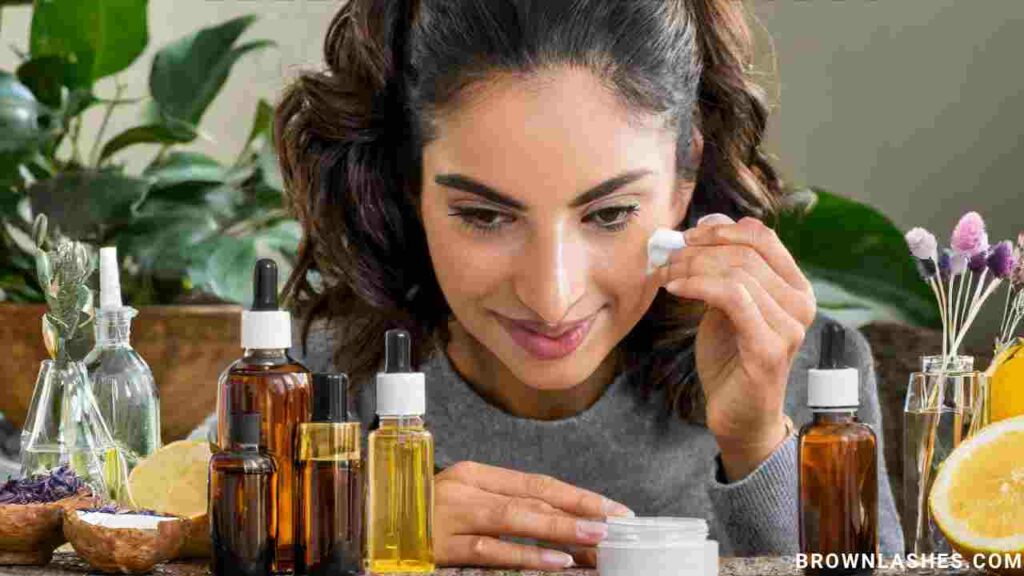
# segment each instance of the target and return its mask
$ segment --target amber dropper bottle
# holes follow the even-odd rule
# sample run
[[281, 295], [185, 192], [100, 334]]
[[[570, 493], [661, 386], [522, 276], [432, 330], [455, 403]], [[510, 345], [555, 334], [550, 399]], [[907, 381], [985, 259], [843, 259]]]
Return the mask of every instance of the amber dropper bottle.
[[376, 398], [379, 427], [370, 434], [368, 441], [367, 546], [367, 570], [373, 574], [412, 573], [430, 573], [435, 567], [432, 540], [433, 474], [434, 470], [433, 438], [425, 428], [422, 416], [425, 412], [425, 385], [423, 373], [413, 372], [411, 365], [411, 341], [409, 333], [403, 330], [389, 330], [386, 334], [385, 372], [377, 375]]
[[312, 399], [312, 422], [299, 424], [297, 435], [296, 462], [298, 496], [296, 526], [296, 574], [313, 576], [355, 576], [361, 572], [363, 565], [363, 473], [360, 442], [360, 423], [349, 421], [347, 394], [348, 378], [343, 374], [315, 374], [313, 378]]
[[808, 404], [814, 419], [800, 430], [798, 454], [799, 478], [799, 519], [801, 552], [808, 554], [805, 574], [851, 574], [871, 572], [878, 549], [877, 524], [877, 440], [873, 429], [857, 419], [856, 412], [859, 402], [858, 371], [841, 365], [844, 349], [844, 328], [831, 322], [823, 331], [819, 369], [810, 369], [808, 384]]
[[254, 298], [251, 309], [242, 312], [242, 345], [245, 355], [229, 367], [221, 377], [218, 390], [218, 435], [220, 447], [226, 449], [229, 417], [228, 406], [238, 412], [256, 412], [262, 414], [260, 444], [275, 460], [278, 467], [276, 501], [278, 527], [275, 571], [288, 572], [294, 568], [294, 548], [293, 521], [295, 492], [293, 488], [295, 479], [294, 462], [295, 432], [298, 424], [309, 420], [309, 371], [288, 355], [287, 350], [291, 345], [291, 320], [288, 312], [279, 310], [277, 288], [277, 265], [272, 259], [261, 259], [255, 265], [253, 283]]
[[231, 414], [229, 421], [228, 449], [212, 455], [209, 466], [209, 513], [210, 531], [213, 548], [213, 576], [267, 576], [272, 575], [276, 546], [277, 518], [274, 499], [277, 488], [276, 466], [273, 459], [259, 448], [261, 417], [259, 413]]

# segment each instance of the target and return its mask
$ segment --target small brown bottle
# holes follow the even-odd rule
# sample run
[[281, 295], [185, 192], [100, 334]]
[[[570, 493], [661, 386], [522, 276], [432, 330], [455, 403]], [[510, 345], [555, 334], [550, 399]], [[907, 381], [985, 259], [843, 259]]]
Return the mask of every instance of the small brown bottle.
[[297, 505], [295, 557], [297, 574], [315, 576], [355, 576], [361, 572], [363, 559], [363, 469], [361, 457], [360, 423], [349, 421], [347, 395], [348, 378], [343, 374], [315, 374], [313, 380], [312, 422], [299, 424], [297, 435], [296, 460], [296, 485], [299, 496]]
[[273, 573], [277, 526], [275, 499], [277, 480], [275, 461], [259, 448], [261, 417], [259, 413], [238, 413], [230, 415], [228, 437], [229, 449], [212, 455], [209, 466], [209, 517], [213, 554], [212, 568], [214, 576], [268, 576]]
[[820, 367], [809, 371], [808, 404], [814, 419], [800, 430], [798, 454], [799, 478], [799, 519], [801, 552], [806, 554], [805, 574], [853, 574], [873, 571], [878, 550], [877, 523], [877, 439], [873, 430], [857, 418], [856, 411], [860, 402], [857, 369], [841, 367], [844, 348], [844, 329], [832, 322], [823, 331]]
[[221, 377], [218, 390], [218, 442], [223, 450], [228, 431], [229, 410], [262, 414], [260, 445], [276, 462], [278, 469], [275, 503], [278, 521], [277, 550], [275, 557], [275, 571], [290, 572], [294, 565], [293, 513], [296, 496], [293, 488], [295, 433], [298, 424], [309, 420], [309, 372], [304, 366], [291, 358], [287, 351], [291, 344], [291, 320], [288, 311], [279, 310], [277, 290], [277, 265], [272, 259], [260, 259], [254, 268], [252, 308], [242, 312], [242, 346], [245, 351], [244, 357], [230, 366]]

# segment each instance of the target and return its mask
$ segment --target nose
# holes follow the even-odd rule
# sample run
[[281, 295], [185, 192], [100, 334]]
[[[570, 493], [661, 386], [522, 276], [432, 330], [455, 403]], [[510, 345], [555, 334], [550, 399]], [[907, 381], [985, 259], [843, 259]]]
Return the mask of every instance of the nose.
[[543, 322], [556, 324], [564, 320], [572, 307], [582, 296], [585, 290], [588, 261], [583, 241], [563, 224], [558, 224], [549, 231], [535, 235], [519, 258], [519, 266], [514, 279], [516, 296]]

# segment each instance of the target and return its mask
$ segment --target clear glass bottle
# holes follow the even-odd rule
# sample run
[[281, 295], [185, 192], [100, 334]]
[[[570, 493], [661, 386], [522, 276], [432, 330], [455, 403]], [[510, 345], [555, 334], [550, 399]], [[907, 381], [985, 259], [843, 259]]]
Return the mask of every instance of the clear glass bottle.
[[275, 504], [277, 509], [278, 527], [276, 542], [275, 571], [288, 572], [294, 569], [295, 451], [295, 435], [298, 424], [309, 420], [310, 406], [309, 385], [310, 373], [303, 365], [290, 357], [287, 351], [291, 344], [291, 322], [289, 312], [278, 309], [277, 294], [277, 266], [271, 259], [261, 259], [256, 265], [254, 272], [254, 301], [251, 309], [242, 313], [242, 346], [245, 350], [244, 357], [232, 364], [221, 376], [218, 389], [218, 445], [223, 449], [228, 436], [229, 410], [261, 413], [260, 447], [275, 459], [278, 468]]
[[347, 377], [343, 374], [314, 374], [313, 379], [312, 421], [298, 425], [296, 456], [296, 488], [298, 495], [295, 537], [296, 574], [313, 576], [355, 576], [361, 572], [363, 557], [363, 469], [362, 465], [360, 423], [349, 421], [347, 406]]
[[435, 566], [432, 542], [434, 449], [433, 437], [424, 425], [425, 399], [424, 375], [411, 369], [411, 344], [408, 332], [401, 330], [388, 330], [386, 337], [386, 355], [385, 372], [377, 376], [377, 413], [380, 422], [379, 427], [370, 434], [368, 444], [366, 522], [367, 532], [367, 570], [375, 574], [432, 572]]
[[259, 447], [261, 419], [259, 412], [230, 415], [228, 449], [213, 455], [209, 464], [209, 510], [210, 532], [213, 548], [212, 571], [215, 576], [270, 576], [274, 571], [278, 520], [276, 508], [277, 470], [274, 460]]
[[[857, 369], [842, 367], [844, 330], [838, 324], [829, 324], [823, 333], [820, 368], [810, 370], [808, 381], [808, 405], [813, 413], [813, 421], [801, 428], [798, 441], [799, 531], [801, 552], [808, 555], [807, 574], [843, 574], [871, 572], [878, 549], [878, 514], [877, 439], [873, 429], [857, 419], [856, 412], [859, 402], [859, 383]], [[827, 555], [838, 555], [836, 564], [830, 564]]]

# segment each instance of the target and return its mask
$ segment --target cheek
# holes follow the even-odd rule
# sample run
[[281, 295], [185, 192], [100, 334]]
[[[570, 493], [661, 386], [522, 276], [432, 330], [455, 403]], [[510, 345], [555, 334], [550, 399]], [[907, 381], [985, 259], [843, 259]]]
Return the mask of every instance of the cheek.
[[642, 220], [637, 222], [625, 236], [607, 242], [596, 244], [591, 248], [592, 276], [594, 283], [601, 292], [614, 303], [616, 323], [629, 323], [639, 319], [649, 306], [654, 294], [649, 285], [649, 279], [646, 273], [646, 248], [647, 240], [658, 224], [653, 222], [644, 222]]

